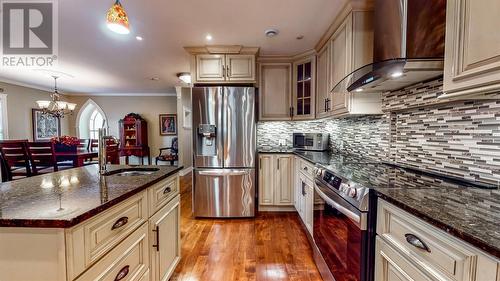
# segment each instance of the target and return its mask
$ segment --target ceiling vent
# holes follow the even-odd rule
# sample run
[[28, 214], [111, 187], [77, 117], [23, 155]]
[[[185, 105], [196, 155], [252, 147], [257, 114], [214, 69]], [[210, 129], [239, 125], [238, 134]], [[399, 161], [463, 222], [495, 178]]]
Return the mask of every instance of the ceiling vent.
[[276, 29], [269, 29], [265, 31], [265, 35], [270, 38], [277, 36], [279, 33], [280, 32]]

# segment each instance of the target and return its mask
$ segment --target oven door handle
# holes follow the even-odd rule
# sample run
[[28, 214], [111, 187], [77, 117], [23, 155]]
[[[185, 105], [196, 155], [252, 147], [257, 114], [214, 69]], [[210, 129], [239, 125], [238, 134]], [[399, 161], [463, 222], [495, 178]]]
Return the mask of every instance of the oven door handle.
[[[364, 215], [362, 214], [358, 214], [346, 208], [340, 204], [336, 202], [331, 198], [324, 193], [318, 186], [315, 186], [315, 190], [320, 197], [329, 205], [337, 210], [346, 216], [352, 221], [362, 230], [366, 230], [366, 219]], [[319, 185], [321, 184], [317, 181], [316, 180], [316, 185]]]

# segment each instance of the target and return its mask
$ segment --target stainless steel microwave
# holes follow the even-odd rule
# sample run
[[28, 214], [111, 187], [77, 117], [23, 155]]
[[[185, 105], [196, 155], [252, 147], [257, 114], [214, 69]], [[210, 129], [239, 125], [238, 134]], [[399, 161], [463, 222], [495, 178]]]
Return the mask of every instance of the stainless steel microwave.
[[329, 134], [317, 133], [293, 133], [293, 148], [306, 150], [323, 151], [328, 150]]

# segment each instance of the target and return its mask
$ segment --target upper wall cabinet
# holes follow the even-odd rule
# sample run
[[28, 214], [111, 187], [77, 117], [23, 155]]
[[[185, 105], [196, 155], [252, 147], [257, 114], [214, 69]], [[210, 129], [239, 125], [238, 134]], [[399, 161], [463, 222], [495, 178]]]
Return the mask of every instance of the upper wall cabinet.
[[445, 54], [444, 87], [445, 96], [451, 98], [455, 97], [459, 98], [500, 91], [500, 33], [497, 28], [500, 24], [500, 19], [498, 15], [500, 10], [500, 1], [496, 0], [473, 1], [469, 0], [447, 0], [447, 8]]
[[308, 52], [294, 57], [281, 57], [277, 58], [273, 57], [259, 57], [259, 121], [297, 120], [314, 119], [315, 115], [315, 54], [313, 50]]
[[199, 84], [206, 83], [218, 83], [222, 84], [229, 83], [256, 83], [255, 58], [259, 48], [248, 48], [240, 46], [207, 46], [205, 47], [184, 47], [188, 52], [192, 54], [191, 69], [193, 83]]
[[330, 36], [323, 40], [324, 44], [320, 48], [318, 52], [317, 65], [317, 84], [316, 117], [320, 118], [330, 116], [339, 116], [370, 114], [381, 114], [381, 95], [370, 93], [358, 93], [330, 92], [342, 79], [355, 70], [373, 61], [373, 12], [368, 10], [352, 10], [346, 13], [342, 21], [336, 24], [334, 29], [324, 36]]
[[259, 87], [260, 105], [259, 116], [259, 120], [263, 121], [270, 120], [291, 120], [290, 108], [292, 93], [291, 89], [292, 83], [291, 84], [292, 76], [292, 63], [260, 63], [259, 74], [260, 72]]
[[330, 45], [326, 44], [318, 53], [317, 58], [317, 69], [316, 78], [317, 82], [316, 89], [316, 117], [320, 118], [329, 116], [328, 106], [330, 102], [330, 85], [329, 81], [330, 73], [330, 64], [329, 60], [330, 50]]
[[294, 68], [293, 91], [292, 117], [294, 120], [298, 120], [315, 119], [315, 79], [313, 79], [315, 76], [315, 57], [314, 55], [295, 61], [293, 64]]

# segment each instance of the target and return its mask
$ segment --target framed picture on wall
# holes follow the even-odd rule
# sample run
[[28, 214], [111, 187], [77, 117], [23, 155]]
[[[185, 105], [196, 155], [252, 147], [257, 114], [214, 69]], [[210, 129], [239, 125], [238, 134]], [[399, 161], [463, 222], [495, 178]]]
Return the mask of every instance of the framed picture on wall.
[[159, 115], [160, 135], [164, 136], [173, 135], [177, 135], [177, 115], [175, 114], [161, 114]]
[[51, 115], [45, 115], [41, 110], [37, 109], [32, 109], [32, 116], [33, 138], [34, 141], [48, 141], [53, 137], [61, 135], [61, 126], [59, 118]]

